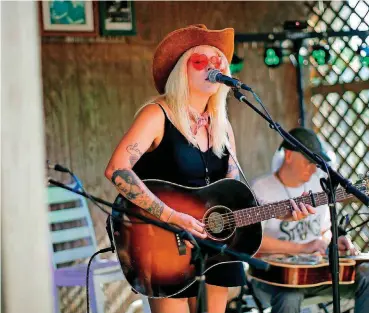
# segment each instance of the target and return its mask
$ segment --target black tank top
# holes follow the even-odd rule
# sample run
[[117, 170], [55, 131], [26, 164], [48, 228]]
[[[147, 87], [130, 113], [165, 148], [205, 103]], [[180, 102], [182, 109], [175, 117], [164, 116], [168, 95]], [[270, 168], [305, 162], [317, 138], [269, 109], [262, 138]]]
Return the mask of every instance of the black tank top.
[[157, 179], [164, 180], [186, 186], [194, 187], [198, 187], [206, 185], [205, 178], [205, 166], [204, 162], [207, 162], [209, 180], [212, 182], [225, 178], [228, 167], [229, 153], [226, 149], [222, 158], [217, 157], [213, 152], [211, 148], [207, 151], [203, 152], [199, 149], [193, 146], [171, 122], [167, 116], [165, 110], [160, 106], [164, 113], [165, 119], [165, 125], [163, 138], [159, 145], [154, 151], [144, 153], [133, 168], [136, 174], [142, 179]]

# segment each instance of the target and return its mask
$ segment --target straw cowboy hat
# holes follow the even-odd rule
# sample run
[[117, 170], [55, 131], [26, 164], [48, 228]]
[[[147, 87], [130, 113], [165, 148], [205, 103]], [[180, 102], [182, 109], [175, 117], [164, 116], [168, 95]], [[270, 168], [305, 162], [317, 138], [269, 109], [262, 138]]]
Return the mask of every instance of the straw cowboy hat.
[[159, 44], [156, 49], [153, 60], [153, 75], [156, 88], [162, 95], [165, 91], [165, 85], [170, 74], [182, 54], [191, 48], [201, 45], [209, 45], [217, 48], [224, 53], [229, 63], [231, 63], [234, 49], [234, 28], [228, 28], [221, 30], [209, 30], [204, 24], [197, 24], [176, 30], [168, 34]]

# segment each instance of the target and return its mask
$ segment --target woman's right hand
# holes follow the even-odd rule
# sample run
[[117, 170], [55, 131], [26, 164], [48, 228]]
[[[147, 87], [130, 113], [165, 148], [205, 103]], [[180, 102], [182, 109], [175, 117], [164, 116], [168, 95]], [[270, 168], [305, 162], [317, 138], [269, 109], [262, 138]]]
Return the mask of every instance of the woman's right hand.
[[[207, 235], [204, 228], [205, 224], [202, 223], [198, 220], [191, 216], [187, 214], [174, 211], [170, 218], [169, 217], [168, 223], [174, 224], [175, 225], [189, 232], [195, 236], [203, 239], [207, 237]], [[185, 240], [186, 245], [191, 248], [193, 248], [193, 246], [190, 242], [186, 241]]]

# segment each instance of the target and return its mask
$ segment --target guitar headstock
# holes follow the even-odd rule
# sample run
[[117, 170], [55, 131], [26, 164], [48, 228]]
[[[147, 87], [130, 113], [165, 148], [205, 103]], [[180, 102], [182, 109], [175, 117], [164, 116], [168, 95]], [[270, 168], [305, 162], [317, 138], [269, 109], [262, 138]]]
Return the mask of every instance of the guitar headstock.
[[356, 183], [353, 185], [359, 190], [367, 195], [369, 195], [369, 170], [365, 175], [361, 174], [358, 175], [358, 179]]

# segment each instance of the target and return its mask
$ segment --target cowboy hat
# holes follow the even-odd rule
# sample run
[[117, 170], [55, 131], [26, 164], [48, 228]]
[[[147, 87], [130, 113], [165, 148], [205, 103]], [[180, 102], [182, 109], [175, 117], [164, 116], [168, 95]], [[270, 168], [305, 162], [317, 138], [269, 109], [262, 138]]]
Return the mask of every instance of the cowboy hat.
[[228, 28], [221, 30], [209, 30], [204, 24], [197, 24], [176, 30], [168, 34], [159, 44], [156, 49], [153, 60], [153, 75], [156, 88], [162, 95], [165, 91], [165, 87], [168, 77], [175, 66], [179, 58], [188, 50], [196, 46], [205, 45], [213, 46], [219, 49], [226, 57], [229, 63], [231, 63], [234, 49], [234, 28]]

